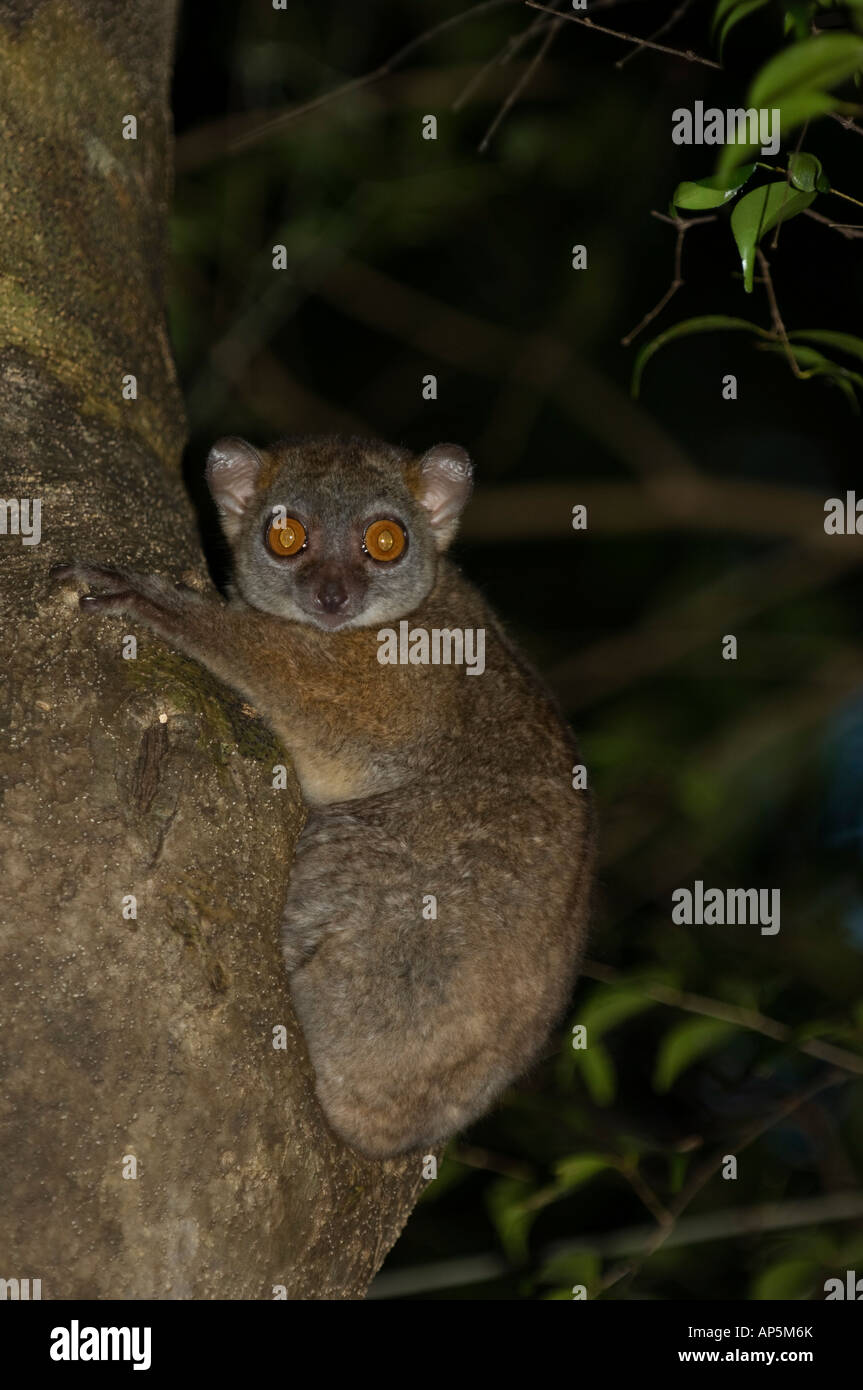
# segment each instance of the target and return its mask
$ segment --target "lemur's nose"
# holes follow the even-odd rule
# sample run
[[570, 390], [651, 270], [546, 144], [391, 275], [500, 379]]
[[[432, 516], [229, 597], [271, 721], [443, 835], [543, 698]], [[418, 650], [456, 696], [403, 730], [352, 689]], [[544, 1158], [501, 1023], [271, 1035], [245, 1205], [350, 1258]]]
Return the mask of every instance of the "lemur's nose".
[[338, 579], [328, 579], [321, 584], [315, 596], [315, 606], [327, 613], [336, 614], [345, 608], [349, 600], [349, 595], [342, 581]]

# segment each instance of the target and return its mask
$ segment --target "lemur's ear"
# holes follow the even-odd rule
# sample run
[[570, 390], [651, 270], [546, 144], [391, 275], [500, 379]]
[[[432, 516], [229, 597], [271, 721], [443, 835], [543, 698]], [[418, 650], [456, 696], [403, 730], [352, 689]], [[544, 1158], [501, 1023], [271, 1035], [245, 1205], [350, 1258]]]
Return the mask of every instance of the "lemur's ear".
[[457, 530], [461, 514], [471, 494], [473, 482], [473, 465], [466, 451], [457, 445], [447, 443], [437, 445], [427, 451], [420, 460], [421, 473], [419, 499], [428, 512], [438, 550], [443, 551], [449, 546]]
[[206, 468], [206, 477], [212, 495], [218, 509], [226, 536], [231, 539], [238, 531], [242, 517], [252, 498], [263, 461], [260, 453], [248, 442], [238, 437], [225, 437], [216, 441], [209, 452]]

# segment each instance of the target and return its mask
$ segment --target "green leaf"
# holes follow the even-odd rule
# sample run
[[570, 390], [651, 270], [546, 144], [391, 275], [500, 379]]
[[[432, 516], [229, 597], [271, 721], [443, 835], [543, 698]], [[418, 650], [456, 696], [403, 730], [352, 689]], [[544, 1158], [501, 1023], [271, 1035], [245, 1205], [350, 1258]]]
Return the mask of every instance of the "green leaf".
[[751, 1295], [752, 1301], [775, 1300], [796, 1300], [801, 1298], [811, 1289], [818, 1267], [809, 1259], [791, 1259], [775, 1264], [765, 1271], [755, 1280]]
[[852, 104], [841, 101], [835, 94], [811, 89], [807, 89], [785, 99], [779, 107], [780, 113], [780, 129], [783, 136], [787, 138], [796, 127], [814, 118], [834, 111], [847, 110], [850, 114], [856, 112], [857, 108]]
[[[859, 413], [859, 406], [854, 387], [863, 388], [863, 376], [834, 362], [814, 349], [803, 345], [793, 345], [791, 351], [804, 378], [822, 376], [832, 381], [842, 391], [855, 413]], [[776, 343], [763, 344], [764, 350], [781, 353], [787, 356], [784, 345]]]
[[679, 1193], [682, 1189], [689, 1165], [689, 1155], [682, 1153], [672, 1153], [669, 1157], [669, 1189], [674, 1194]]
[[613, 1101], [616, 1091], [616, 1074], [612, 1059], [606, 1048], [600, 1043], [595, 1043], [577, 1054], [580, 1068], [588, 1090], [594, 1103], [600, 1106], [607, 1106]]
[[[719, 35], [718, 50], [721, 58], [725, 41], [731, 29], [750, 14], [762, 8], [770, 2], [770, 0], [736, 0], [736, 5], [728, 7], [731, 11], [723, 24]], [[714, 26], [717, 21], [714, 17]]]
[[786, 35], [793, 30], [797, 39], [804, 39], [809, 35], [814, 7], [810, 0], [788, 0], [784, 18], [784, 31]]
[[686, 1020], [672, 1028], [660, 1043], [653, 1079], [654, 1088], [660, 1092], [668, 1092], [680, 1074], [706, 1053], [722, 1045], [732, 1035], [739, 1031], [735, 1025], [706, 1017]]
[[790, 98], [795, 98], [805, 91], [825, 92], [851, 77], [863, 64], [863, 39], [855, 35], [840, 33], [810, 37], [783, 50], [765, 64], [752, 82], [746, 105], [762, 108], [781, 106]]
[[806, 342], [820, 343], [852, 355], [863, 361], [863, 339], [847, 333], [831, 330], [795, 330], [788, 335], [793, 340], [801, 339]]
[[600, 986], [591, 996], [582, 1010], [577, 1021], [586, 1027], [588, 1047], [596, 1042], [603, 1034], [635, 1014], [656, 1006], [655, 1002], [634, 990], [613, 986]]
[[537, 1275], [537, 1281], [542, 1284], [561, 1284], [565, 1286], [565, 1292], [561, 1290], [560, 1297], [572, 1298], [571, 1289], [573, 1285], [580, 1284], [585, 1285], [589, 1293], [598, 1283], [600, 1271], [600, 1262], [597, 1256], [588, 1252], [569, 1252], [561, 1251], [544, 1262]]
[[[792, 344], [791, 349], [793, 355], [806, 376], [825, 375], [833, 376], [863, 386], [863, 375], [860, 374], [833, 361], [815, 349], [804, 345]], [[787, 354], [783, 345], [778, 343], [768, 343], [764, 345], [765, 350]]]
[[813, 201], [815, 194], [791, 189], [785, 181], [765, 185], [748, 193], [738, 202], [731, 215], [731, 224], [740, 255], [744, 276], [744, 286], [747, 292], [752, 292], [754, 278], [755, 252], [759, 241], [772, 228], [803, 211]]
[[618, 1168], [614, 1158], [597, 1153], [586, 1153], [566, 1157], [555, 1164], [555, 1182], [532, 1191], [529, 1184], [519, 1179], [503, 1178], [493, 1184], [486, 1196], [487, 1208], [507, 1256], [515, 1263], [520, 1263], [527, 1259], [529, 1233], [536, 1217], [541, 1210], [575, 1190], [601, 1171]]
[[794, 187], [802, 191], [809, 192], [819, 191], [824, 192], [829, 191], [830, 186], [829, 182], [823, 174], [821, 162], [816, 156], [801, 151], [789, 154], [788, 165], [790, 180]]
[[[558, 1084], [566, 1089], [571, 1086], [574, 1073], [578, 1070], [584, 1071], [582, 1060], [585, 1054], [605, 1033], [632, 1016], [656, 1006], [654, 1002], [636, 991], [616, 986], [598, 986], [572, 1024], [586, 1027], [587, 1048], [573, 1049], [571, 1045], [571, 1027], [568, 1044], [561, 1049], [556, 1070]], [[586, 1083], [590, 1089], [593, 1072], [585, 1076]]]
[[558, 1161], [554, 1169], [560, 1193], [569, 1192], [584, 1184], [599, 1172], [615, 1166], [609, 1158], [600, 1154], [592, 1154], [588, 1153], [567, 1157]]
[[[785, 142], [797, 126], [816, 117], [838, 110], [853, 112], [856, 108], [843, 101], [829, 90], [847, 79], [863, 66], [863, 38], [847, 33], [809, 37], [784, 49], [764, 65], [753, 81], [746, 100], [746, 109], [778, 109], [780, 113], [780, 131]], [[761, 145], [726, 144], [717, 163], [717, 175], [724, 177], [742, 161], [749, 158]]]
[[[751, 0], [720, 0], [716, 6], [711, 24], [711, 33], [715, 35], [718, 28], [731, 17], [735, 10], [743, 8], [751, 2]], [[758, 0], [758, 4], [765, 4], [770, 0]]]
[[722, 315], [705, 315], [682, 321], [651, 340], [640, 349], [634, 365], [631, 389], [633, 397], [638, 397], [644, 368], [646, 364], [657, 351], [671, 341], [694, 334], [722, 330], [736, 330], [745, 329], [765, 338], [769, 338], [769, 334], [757, 324], [738, 318]]
[[793, 353], [802, 366], [811, 366], [815, 375], [827, 375], [845, 380], [863, 388], [863, 375], [819, 353], [814, 349], [795, 344], [792, 348]]
[[536, 1214], [536, 1209], [531, 1209], [524, 1200], [530, 1189], [527, 1184], [517, 1179], [503, 1178], [491, 1185], [486, 1197], [487, 1209], [507, 1257], [515, 1263], [522, 1263], [528, 1256], [528, 1239], [530, 1228]]
[[721, 177], [715, 174], [695, 181], [682, 181], [676, 188], [671, 202], [678, 207], [691, 210], [714, 208], [722, 205], [734, 197], [751, 176], [755, 169], [755, 164], [747, 164], [739, 167], [726, 176]]
[[[799, 126], [817, 117], [836, 111], [842, 111], [848, 114], [855, 114], [859, 108], [850, 103], [844, 102], [833, 94], [815, 91], [805, 91], [781, 103], [780, 108], [780, 130], [784, 138]], [[760, 145], [726, 144], [717, 164], [717, 175], [726, 178], [741, 160], [748, 159], [760, 149]]]
[[743, 1], [741, 0], [718, 0], [711, 23], [711, 32], [714, 33], [724, 18], [737, 6]]

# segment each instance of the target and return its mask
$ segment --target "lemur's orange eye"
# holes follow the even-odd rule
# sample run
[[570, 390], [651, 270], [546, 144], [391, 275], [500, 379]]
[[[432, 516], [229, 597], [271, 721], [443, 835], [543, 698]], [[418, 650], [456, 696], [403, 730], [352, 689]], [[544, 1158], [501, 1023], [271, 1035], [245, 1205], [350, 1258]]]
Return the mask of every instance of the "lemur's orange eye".
[[364, 533], [364, 549], [376, 561], [391, 561], [397, 559], [404, 551], [407, 539], [404, 530], [398, 523], [391, 520], [382, 519], [369, 525]]
[[283, 520], [274, 520], [269, 527], [267, 533], [267, 542], [269, 547], [274, 554], [281, 557], [294, 555], [304, 548], [307, 539], [305, 528], [296, 518], [287, 517]]

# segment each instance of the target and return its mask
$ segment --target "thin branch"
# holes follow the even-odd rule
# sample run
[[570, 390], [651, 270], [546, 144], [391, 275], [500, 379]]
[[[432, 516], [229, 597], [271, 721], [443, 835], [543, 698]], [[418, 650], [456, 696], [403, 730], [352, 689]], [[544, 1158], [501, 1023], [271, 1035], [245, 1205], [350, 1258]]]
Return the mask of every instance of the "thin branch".
[[[809, 121], [806, 121], [802, 126], [799, 132], [794, 153], [799, 154], [809, 126]], [[786, 176], [786, 189], [783, 201], [783, 205], [792, 192], [790, 159], [788, 168], [784, 171]], [[780, 229], [783, 224], [780, 218], [775, 227], [771, 248], [775, 250], [778, 246]]]
[[[495, 67], [504, 66], [512, 60], [530, 38], [543, 31], [551, 24], [556, 24], [559, 17], [559, 6], [555, 6], [549, 18], [537, 16], [519, 33], [510, 37], [499, 51], [473, 74], [459, 96], [455, 98], [450, 107], [455, 112], [459, 111], [475, 93], [488, 75]], [[626, 0], [594, 0], [593, 9], [609, 8], [624, 2]], [[687, 5], [692, 0], [686, 0]]]
[[497, 1154], [485, 1149], [464, 1144], [459, 1144], [452, 1147], [447, 1153], [447, 1157], [466, 1166], [489, 1172], [528, 1183], [536, 1180], [536, 1171], [531, 1165]]
[[[670, 1247], [679, 1248], [707, 1241], [736, 1238], [741, 1235], [819, 1224], [826, 1221], [848, 1221], [863, 1216], [863, 1192], [853, 1190], [831, 1193], [811, 1198], [784, 1202], [768, 1202], [747, 1207], [709, 1212], [704, 1215], [685, 1217], [677, 1222], [666, 1243]], [[638, 1226], [575, 1241], [560, 1241], [541, 1251], [539, 1259], [550, 1259], [571, 1254], [590, 1253], [610, 1257], [638, 1254], [654, 1236], [655, 1227]]]
[[551, 23], [542, 44], [502, 104], [497, 114], [489, 126], [478, 147], [479, 154], [485, 153], [493, 136], [543, 61], [560, 29], [563, 20], [559, 17]]
[[848, 239], [863, 237], [863, 225], [857, 224], [840, 224], [810, 208], [804, 210], [804, 215], [813, 219], [838, 232]]
[[[815, 1197], [783, 1202], [767, 1202], [745, 1207], [680, 1218], [666, 1241], [667, 1247], [682, 1248], [710, 1241], [734, 1239], [740, 1236], [821, 1225], [827, 1222], [859, 1220], [863, 1214], [863, 1195], [858, 1191], [841, 1191]], [[512, 1266], [498, 1251], [383, 1272], [375, 1279], [366, 1297], [370, 1300], [405, 1297], [413, 1294], [457, 1288], [512, 1274]], [[536, 1258], [537, 1264], [577, 1254], [593, 1254], [604, 1258], [639, 1254], [653, 1237], [656, 1227], [643, 1225], [600, 1234], [573, 1241], [558, 1241], [540, 1249]]]
[[830, 118], [840, 124], [844, 129], [852, 131], [857, 134], [863, 136], [863, 127], [859, 126], [852, 118], [836, 112], [828, 113]]
[[671, 1207], [671, 1223], [659, 1226], [638, 1260], [610, 1273], [602, 1282], [603, 1291], [624, 1279], [631, 1280], [641, 1269], [646, 1261], [664, 1245], [673, 1231], [678, 1219], [694, 1199], [721, 1168], [730, 1147], [737, 1154], [755, 1142], [776, 1125], [780, 1123], [801, 1106], [825, 1090], [848, 1080], [848, 1076], [838, 1072], [830, 1072], [819, 1077], [785, 1099], [764, 1118], [754, 1123], [737, 1141], [724, 1143], [718, 1152], [699, 1165]]
[[849, 202], [858, 207], [863, 207], [863, 202], [850, 195], [844, 193], [835, 188], [831, 188], [827, 191], [829, 196], [835, 196]]
[[451, 111], [458, 112], [474, 94], [491, 71], [497, 66], [503, 67], [511, 61], [530, 38], [554, 22], [548, 18], [535, 17], [533, 21], [519, 33], [510, 37], [502, 48], [476, 71], [458, 96], [451, 102]]
[[[667, 606], [624, 633], [595, 641], [576, 656], [568, 657], [548, 673], [553, 688], [566, 698], [569, 713], [589, 708], [640, 681], [651, 680], [709, 642], [709, 632], [731, 630], [804, 594], [824, 589], [863, 563], [863, 557], [841, 549], [828, 550], [829, 538], [816, 550], [812, 544], [813, 510], [805, 521], [809, 534], [802, 533], [797, 544], [774, 549]], [[652, 845], [648, 856], [649, 864], [635, 864], [642, 894], [665, 892], [666, 884], [656, 882], [657, 867], [669, 857], [678, 859], [676, 882], [681, 882], [680, 854], [674, 851], [674, 838], [680, 839], [681, 827], [676, 825], [666, 844]], [[860, 666], [837, 674], [836, 705], [861, 684]], [[779, 507], [783, 506], [781, 489], [773, 489]], [[700, 858], [693, 847], [691, 860], [696, 868]], [[589, 511], [594, 527], [597, 510]], [[710, 508], [706, 494], [702, 494], [704, 506]], [[733, 505], [739, 517], [741, 502]], [[579, 488], [579, 501], [586, 500]]]
[[520, 3], [520, 0], [481, 0], [481, 2], [431, 27], [410, 41], [376, 68], [367, 73], [351, 79], [314, 98], [295, 106], [234, 139], [228, 147], [232, 153], [250, 146], [285, 128], [290, 122], [341, 97], [376, 83], [388, 75], [412, 53], [442, 33], [475, 17], [484, 12], [510, 4]]
[[659, 1199], [636, 1167], [619, 1169], [622, 1175], [627, 1179], [634, 1191], [657, 1224], [663, 1227], [674, 1223], [672, 1213]]
[[[610, 36], [643, 48], [648, 48], [665, 54], [682, 58], [687, 61], [701, 64], [717, 70], [722, 70], [721, 64], [697, 54], [690, 50], [683, 50], [670, 47], [651, 40], [608, 28], [598, 24], [589, 18], [567, 13], [560, 15], [561, 19], [573, 22], [605, 35]], [[534, 0], [524, 0], [528, 7], [551, 14], [557, 13]]]
[[[755, 167], [759, 168], [771, 173], [781, 173], [786, 179], [786, 184], [791, 192], [791, 179], [792, 173], [791, 168], [762, 161], [755, 161]], [[863, 207], [863, 203], [858, 199], [839, 190], [834, 185], [823, 191], [823, 196], [834, 196], [850, 202], [856, 206]], [[802, 136], [808, 128], [808, 123], [804, 127], [794, 153], [799, 153], [802, 142]]]
[[[695, 473], [694, 466], [681, 448], [622, 390], [584, 359], [576, 355], [565, 340], [543, 332], [525, 334], [459, 310], [360, 263], [344, 259], [316, 286], [318, 294], [347, 314], [399, 338], [424, 354], [432, 353], [440, 360], [498, 381], [518, 363], [520, 385], [556, 401], [562, 410], [614, 455], [649, 480], [662, 479], [669, 494]], [[571, 503], [563, 509], [571, 519]], [[512, 517], [506, 523], [511, 534]]]
[[801, 378], [803, 374], [794, 354], [781, 314], [776, 297], [768, 262], [762, 250], [757, 248], [757, 257], [767, 295], [773, 329], [783, 346], [793, 373], [796, 377]]
[[642, 985], [635, 982], [631, 984], [618, 972], [597, 962], [589, 961], [581, 971], [585, 977], [609, 984], [622, 984], [649, 999], [683, 1011], [729, 1023], [760, 1034], [780, 1043], [792, 1046], [802, 1053], [854, 1075], [863, 1076], [863, 1056], [815, 1039], [798, 1041], [792, 1028], [756, 1011], [680, 990], [660, 984]]
[[[671, 1213], [662, 1203], [638, 1170], [637, 1165], [612, 1155], [605, 1155], [608, 1166], [627, 1182], [650, 1214], [658, 1224], [663, 1225], [672, 1222]], [[540, 1211], [561, 1197], [564, 1185], [555, 1181], [537, 1190], [523, 1200], [524, 1210]]]
[[642, 330], [662, 312], [676, 292], [686, 283], [682, 276], [682, 255], [684, 238], [690, 227], [716, 221], [715, 215], [687, 220], [679, 217], [673, 218], [653, 210], [651, 215], [675, 227], [677, 232], [674, 261], [673, 277], [669, 287], [654, 308], [648, 312], [634, 329], [621, 339], [621, 346], [629, 346]]
[[[682, 0], [675, 11], [654, 31], [649, 36], [650, 41], [658, 39], [671, 30], [685, 15], [692, 4], [692, 0]], [[614, 64], [617, 69], [621, 69], [630, 61], [644, 51], [645, 45], [642, 41], [638, 47], [625, 55]]]
[[[711, 737], [690, 751], [687, 759], [700, 778], [709, 782], [721, 778], [735, 785], [757, 759], [769, 750], [798, 747], [841, 706], [842, 692], [858, 690], [863, 679], [863, 664], [856, 649], [848, 644], [815, 669], [790, 694], [787, 688], [770, 702], [758, 704], [756, 712], [742, 716], [716, 738]], [[635, 895], [630, 894], [630, 909], [643, 901], [648, 876], [641, 871], [640, 854], [664, 856], [663, 861], [674, 863], [673, 872], [664, 874], [665, 882], [652, 881], [651, 888], [660, 899], [687, 875], [679, 869], [691, 863], [694, 877], [701, 852], [695, 847], [681, 849], [686, 833], [686, 819], [683, 813], [660, 808], [658, 797], [648, 809], [642, 808], [636, 823], [622, 812], [626, 803], [618, 798], [607, 809], [602, 861], [603, 873], [607, 875], [614, 866], [618, 880], [630, 879]], [[633, 872], [627, 874], [626, 861], [635, 856]], [[617, 911], [621, 918], [629, 908], [619, 901]], [[703, 676], [707, 676], [707, 666], [702, 666]]]

